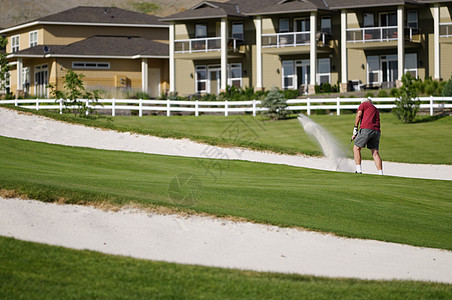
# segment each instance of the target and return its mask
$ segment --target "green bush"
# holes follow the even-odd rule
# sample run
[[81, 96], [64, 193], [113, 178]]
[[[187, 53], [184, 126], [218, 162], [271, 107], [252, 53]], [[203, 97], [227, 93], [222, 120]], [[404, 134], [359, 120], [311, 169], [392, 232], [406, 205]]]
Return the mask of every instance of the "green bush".
[[136, 94], [131, 98], [138, 99], [148, 100], [151, 99], [151, 98], [148, 93], [140, 91], [138, 92], [134, 93]]
[[394, 89], [393, 87], [390, 91], [390, 96], [393, 97], [397, 97], [398, 95], [399, 90], [398, 89], [394, 87]]
[[284, 90], [283, 92], [285, 100], [286, 99], [294, 99], [298, 98], [299, 94], [299, 91], [294, 89], [287, 89], [289, 90]]
[[386, 91], [385, 90], [381, 90], [379, 91], [377, 96], [380, 97], [388, 97], [388, 95]]
[[452, 75], [451, 78], [445, 83], [443, 88], [442, 91], [442, 96], [445, 97], [452, 97]]
[[412, 78], [410, 73], [407, 73], [402, 76], [402, 81], [403, 85], [398, 91], [398, 98], [395, 102], [396, 106], [393, 110], [393, 113], [401, 120], [405, 123], [410, 123], [414, 122], [417, 113], [419, 109], [420, 102], [418, 98], [419, 91], [414, 78]]
[[261, 107], [268, 108], [268, 111], [264, 112], [265, 115], [274, 120], [285, 119], [288, 113], [286, 109], [288, 105], [284, 96], [284, 93], [280, 90], [276, 88], [272, 88], [274, 89], [270, 90], [265, 98], [262, 102]]
[[370, 97], [374, 97], [374, 93], [372, 92], [367, 92], [365, 95], [366, 98]]

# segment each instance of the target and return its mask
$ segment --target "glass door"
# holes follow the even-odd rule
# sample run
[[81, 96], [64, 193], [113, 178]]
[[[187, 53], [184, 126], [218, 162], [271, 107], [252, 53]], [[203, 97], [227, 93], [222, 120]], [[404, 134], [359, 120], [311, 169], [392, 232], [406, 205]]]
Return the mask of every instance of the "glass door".
[[395, 86], [395, 83], [398, 77], [398, 65], [397, 56], [395, 55], [388, 55], [386, 56], [381, 56], [381, 60], [382, 82], [382, 87], [385, 88], [390, 88]]

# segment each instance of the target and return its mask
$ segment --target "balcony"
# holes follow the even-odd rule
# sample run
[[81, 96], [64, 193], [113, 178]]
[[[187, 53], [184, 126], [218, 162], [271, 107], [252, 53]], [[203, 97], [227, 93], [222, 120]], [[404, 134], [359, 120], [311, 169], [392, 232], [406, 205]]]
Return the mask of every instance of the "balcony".
[[[300, 53], [309, 53], [310, 39], [311, 34], [308, 30], [304, 32], [294, 32], [284, 33], [266, 34], [262, 34], [262, 48], [265, 53], [283, 54]], [[322, 32], [318, 32], [316, 38], [319, 47], [328, 47], [331, 40], [331, 34], [326, 33]]]
[[[389, 42], [398, 40], [398, 30], [397, 26], [388, 26], [384, 27], [371, 27], [352, 29], [347, 29], [347, 43], [362, 43]], [[405, 26], [404, 31], [405, 40], [411, 42], [420, 42], [420, 29], [416, 28], [406, 27]]]
[[448, 38], [452, 37], [452, 23], [440, 23], [440, 37], [443, 38]]
[[[207, 59], [212, 58], [216, 58], [220, 56], [221, 46], [221, 37], [214, 37], [210, 38], [199, 38], [191, 39], [175, 40], [175, 54], [188, 54], [187, 58], [199, 58], [201, 57]], [[240, 54], [244, 52], [244, 41], [236, 38], [230, 38], [228, 41], [228, 53], [235, 54]]]

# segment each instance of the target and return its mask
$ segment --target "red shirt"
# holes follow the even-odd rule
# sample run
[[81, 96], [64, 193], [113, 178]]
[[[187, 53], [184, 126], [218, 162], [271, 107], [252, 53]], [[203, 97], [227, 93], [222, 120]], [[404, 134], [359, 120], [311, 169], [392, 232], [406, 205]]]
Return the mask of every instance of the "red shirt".
[[362, 111], [362, 116], [360, 128], [364, 128], [369, 129], [380, 131], [380, 118], [378, 109], [371, 103], [367, 101], [362, 103], [361, 103], [358, 109], [358, 111]]

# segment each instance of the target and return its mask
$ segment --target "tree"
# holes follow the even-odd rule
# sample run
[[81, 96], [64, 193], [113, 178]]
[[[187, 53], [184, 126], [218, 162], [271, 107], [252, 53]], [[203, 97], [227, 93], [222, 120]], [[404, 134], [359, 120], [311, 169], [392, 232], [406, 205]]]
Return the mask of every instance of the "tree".
[[262, 102], [261, 106], [269, 109], [264, 114], [274, 120], [286, 118], [288, 112], [287, 112], [286, 108], [288, 106], [283, 92], [276, 88], [272, 88], [268, 93], [264, 100]]
[[[84, 75], [76, 73], [70, 69], [69, 69], [64, 77], [64, 87], [67, 92], [59, 91], [55, 85], [49, 84], [50, 92], [53, 97], [58, 101], [63, 101], [64, 109], [65, 112], [69, 112], [73, 110], [75, 115], [79, 114], [79, 116], [84, 117], [93, 112], [92, 106], [99, 105], [98, 98], [98, 91], [89, 92], [84, 89], [83, 79]], [[87, 105], [89, 100], [90, 104], [91, 105]]]
[[[7, 78], [8, 75], [9, 77], [9, 67], [8, 62], [6, 58], [6, 54], [1, 52], [0, 53], [0, 90], [4, 90], [6, 86]], [[0, 36], [0, 49], [6, 49], [7, 42], [8, 42], [6, 38], [2, 36]]]
[[416, 83], [414, 78], [412, 77], [410, 73], [407, 73], [402, 76], [402, 81], [403, 85], [397, 92], [397, 99], [395, 102], [396, 106], [393, 110], [393, 113], [401, 120], [405, 123], [411, 123], [415, 121], [416, 115], [419, 110], [420, 101], [418, 97], [419, 91], [419, 87]]

